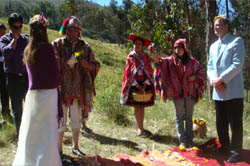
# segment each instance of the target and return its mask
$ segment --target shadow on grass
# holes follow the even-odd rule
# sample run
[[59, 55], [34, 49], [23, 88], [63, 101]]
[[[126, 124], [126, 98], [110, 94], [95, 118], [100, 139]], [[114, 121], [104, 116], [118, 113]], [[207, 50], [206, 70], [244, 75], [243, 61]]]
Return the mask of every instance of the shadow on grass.
[[155, 134], [150, 137], [148, 138], [156, 142], [170, 145], [174, 145], [175, 146], [179, 144], [179, 142], [178, 138], [171, 135], [165, 135]]
[[125, 140], [121, 140], [105, 136], [97, 134], [98, 133], [93, 133], [89, 134], [82, 132], [82, 135], [87, 138], [94, 139], [95, 139], [95, 140], [100, 142], [100, 144], [117, 145], [121, 145], [134, 150], [140, 152], [143, 150], [139, 148], [138, 149], [138, 144], [134, 142]]

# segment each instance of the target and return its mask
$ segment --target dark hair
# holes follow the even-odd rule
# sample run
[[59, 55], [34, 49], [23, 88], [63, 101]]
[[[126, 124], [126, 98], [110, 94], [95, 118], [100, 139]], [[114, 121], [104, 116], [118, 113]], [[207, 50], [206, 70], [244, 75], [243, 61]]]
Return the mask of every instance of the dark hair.
[[9, 17], [8, 22], [9, 25], [12, 25], [17, 22], [23, 23], [23, 19], [22, 16], [16, 13], [12, 13]]
[[140, 40], [144, 46], [144, 40], [141, 38], [138, 37], [134, 39], [133, 42], [134, 43], [136, 42], [134, 41]]
[[190, 59], [190, 57], [186, 51], [184, 51], [184, 56], [183, 54], [182, 62], [183, 64], [187, 64]]
[[175, 55], [176, 57], [181, 59], [181, 60], [184, 65], [187, 64], [190, 59], [190, 57], [187, 51], [185, 50], [184, 45], [179, 47], [183, 48], [184, 52], [183, 56], [181, 57], [180, 57], [174, 53], [174, 57]]
[[49, 43], [48, 38], [47, 31], [47, 27], [37, 21], [31, 24], [30, 25], [30, 35], [28, 44], [25, 49], [24, 52], [24, 56], [23, 60], [24, 62], [29, 64], [30, 65], [34, 63], [35, 61], [35, 56], [36, 52], [40, 46], [40, 44], [45, 43]]
[[0, 29], [5, 29], [6, 31], [6, 28], [4, 24], [0, 23]]

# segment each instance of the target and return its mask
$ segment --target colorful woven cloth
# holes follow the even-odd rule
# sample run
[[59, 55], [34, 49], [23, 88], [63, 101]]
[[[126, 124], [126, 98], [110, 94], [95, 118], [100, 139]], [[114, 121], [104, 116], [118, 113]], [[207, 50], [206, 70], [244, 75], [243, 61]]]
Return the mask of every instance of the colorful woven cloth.
[[[156, 150], [150, 151], [144, 151], [138, 155], [118, 154], [111, 158], [101, 158], [100, 156], [94, 157], [85, 157], [81, 159], [78, 159], [78, 166], [92, 165], [95, 163], [100, 166], [222, 166], [220, 165], [227, 166], [250, 166], [250, 150], [242, 150], [243, 156], [243, 161], [241, 162], [231, 164], [226, 162], [226, 158], [218, 157], [212, 154], [221, 146], [217, 139], [212, 139], [204, 144], [200, 146], [187, 149], [181, 149], [178, 147], [171, 148], [167, 150], [160, 151]], [[72, 157], [71, 160], [75, 160]]]

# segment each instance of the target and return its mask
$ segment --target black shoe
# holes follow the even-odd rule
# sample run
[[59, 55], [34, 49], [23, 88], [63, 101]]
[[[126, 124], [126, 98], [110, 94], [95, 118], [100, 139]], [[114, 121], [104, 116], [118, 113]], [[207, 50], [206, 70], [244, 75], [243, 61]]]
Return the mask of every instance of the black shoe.
[[82, 157], [87, 155], [86, 154], [82, 152], [78, 149], [72, 149], [72, 153], [78, 156], [78, 157]]
[[240, 153], [234, 152], [231, 151], [231, 155], [227, 160], [228, 163], [236, 163], [242, 161], [242, 159]]
[[151, 137], [153, 134], [148, 130], [144, 129], [142, 132], [142, 136], [145, 137]]

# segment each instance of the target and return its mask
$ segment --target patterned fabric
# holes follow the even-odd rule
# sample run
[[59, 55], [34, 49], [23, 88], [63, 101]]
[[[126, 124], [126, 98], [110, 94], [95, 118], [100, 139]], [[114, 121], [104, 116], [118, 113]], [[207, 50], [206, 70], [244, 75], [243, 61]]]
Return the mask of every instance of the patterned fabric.
[[135, 51], [133, 51], [127, 56], [126, 61], [126, 63], [124, 72], [122, 88], [121, 95], [120, 103], [124, 105], [127, 105], [128, 99], [129, 97], [132, 84], [136, 79], [136, 75], [139, 70], [142, 70], [148, 80], [150, 81], [151, 85], [150, 84], [151, 91], [153, 95], [153, 100], [155, 100], [155, 93], [153, 75], [153, 70], [151, 64], [151, 62], [149, 56], [145, 53], [144, 52], [140, 55], [137, 55]]
[[[201, 66], [198, 61], [191, 57], [189, 61], [184, 65], [181, 60], [181, 59], [175, 56], [170, 56], [168, 57], [159, 57], [159, 64], [157, 64], [156, 74], [155, 78], [156, 80], [156, 90], [164, 100], [173, 98], [176, 99], [183, 97], [184, 95], [193, 97], [195, 101], [198, 101], [204, 91], [205, 87], [204, 85], [205, 77], [205, 71]], [[193, 82], [189, 81], [189, 77], [194, 75], [196, 78]]]
[[[86, 104], [92, 104], [92, 99], [95, 93], [94, 81], [99, 70], [100, 66], [99, 62], [95, 60], [94, 54], [91, 49], [87, 43], [80, 39], [73, 43], [69, 42], [65, 36], [64, 38], [60, 38], [54, 41], [53, 44], [60, 63], [60, 70], [62, 75], [61, 94], [61, 98], [64, 103], [68, 106], [72, 105], [73, 99], [78, 99], [80, 106], [84, 106]], [[94, 69], [90, 71], [82, 67], [81, 63], [82, 59], [88, 61]], [[68, 61], [75, 56], [76, 62], [73, 66], [73, 68], [69, 67]]]

